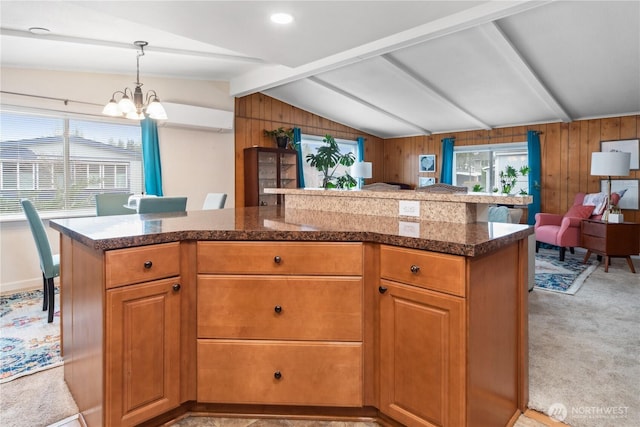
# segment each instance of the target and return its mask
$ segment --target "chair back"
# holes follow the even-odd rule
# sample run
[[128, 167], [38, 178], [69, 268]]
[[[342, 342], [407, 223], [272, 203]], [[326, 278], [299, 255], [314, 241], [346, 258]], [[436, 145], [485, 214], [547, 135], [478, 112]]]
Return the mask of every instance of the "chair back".
[[223, 209], [225, 205], [227, 194], [225, 193], [208, 193], [205, 199], [202, 209], [204, 210], [219, 209]]
[[26, 199], [21, 199], [21, 203], [26, 216], [29, 223], [32, 234], [35, 241], [40, 260], [40, 266], [43, 273], [46, 278], [52, 278], [57, 276], [56, 266], [55, 265], [49, 240], [43, 223], [39, 214], [30, 200]]
[[95, 195], [96, 205], [96, 212], [97, 216], [107, 216], [116, 215], [135, 214], [134, 210], [124, 207], [128, 202], [129, 197], [132, 193], [104, 193]]
[[153, 213], [176, 212], [185, 212], [186, 210], [187, 197], [152, 197], [148, 198], [140, 198], [138, 206], [138, 214]]

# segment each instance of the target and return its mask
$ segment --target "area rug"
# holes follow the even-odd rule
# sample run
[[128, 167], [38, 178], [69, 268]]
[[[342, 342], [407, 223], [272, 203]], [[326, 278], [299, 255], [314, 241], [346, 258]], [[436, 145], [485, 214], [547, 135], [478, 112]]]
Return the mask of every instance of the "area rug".
[[[39, 291], [29, 291], [0, 296], [0, 384], [33, 373], [61, 365], [62, 361], [60, 353], [60, 315], [59, 310], [55, 312], [53, 323], [47, 323], [47, 312], [42, 310], [43, 292]], [[59, 308], [59, 291], [57, 288], [55, 306]]]
[[566, 252], [564, 261], [559, 261], [559, 255], [558, 250], [546, 249], [541, 248], [535, 257], [535, 289], [573, 295], [578, 291], [586, 279], [598, 266], [599, 263], [593, 254], [591, 258], [586, 264], [582, 263], [584, 255], [579, 253], [573, 254]]

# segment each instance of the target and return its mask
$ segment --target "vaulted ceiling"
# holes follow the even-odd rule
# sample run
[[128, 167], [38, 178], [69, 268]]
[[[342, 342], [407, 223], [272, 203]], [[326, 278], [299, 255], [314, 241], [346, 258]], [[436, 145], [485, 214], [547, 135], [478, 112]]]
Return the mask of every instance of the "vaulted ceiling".
[[[134, 74], [136, 49], [133, 40], [149, 41], [141, 68], [142, 76], [175, 77], [186, 79], [229, 81], [233, 97], [259, 92], [340, 123], [383, 138], [606, 117], [640, 113], [640, 1], [123, 1], [0, 1], [0, 58], [2, 67], [12, 67], [127, 74]], [[269, 14], [284, 11], [294, 16], [293, 24], [279, 27], [269, 21]], [[35, 35], [28, 31], [32, 27], [48, 28], [47, 35]]]

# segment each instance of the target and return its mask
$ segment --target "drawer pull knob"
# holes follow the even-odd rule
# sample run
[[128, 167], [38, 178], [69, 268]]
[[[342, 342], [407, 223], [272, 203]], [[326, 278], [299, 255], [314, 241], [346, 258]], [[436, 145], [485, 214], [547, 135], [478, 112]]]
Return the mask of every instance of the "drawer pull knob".
[[282, 307], [278, 305], [277, 304], [274, 308], [274, 311], [279, 314], [282, 312]]
[[172, 286], [173, 290], [173, 291], [177, 292], [181, 289], [181, 285], [179, 284], [175, 284]]
[[274, 374], [274, 378], [278, 380], [280, 380], [282, 377], [282, 375], [280, 371], [276, 371]]
[[282, 260], [280, 256], [276, 256], [274, 257], [274, 261], [276, 264], [280, 264]]
[[152, 261], [145, 261], [144, 264], [144, 268], [146, 269], [150, 269], [152, 266]]
[[387, 289], [387, 288], [383, 286], [379, 286], [379, 293], [383, 294], [386, 293]]
[[420, 267], [416, 265], [411, 265], [410, 269], [412, 273], [416, 274], [417, 273], [420, 271]]

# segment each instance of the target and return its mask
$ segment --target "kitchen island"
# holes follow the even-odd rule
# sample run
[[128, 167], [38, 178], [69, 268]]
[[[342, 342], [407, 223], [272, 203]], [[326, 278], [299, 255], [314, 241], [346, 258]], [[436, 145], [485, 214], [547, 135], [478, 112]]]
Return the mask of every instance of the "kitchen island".
[[424, 426], [491, 426], [512, 425], [528, 402], [527, 297], [527, 239], [533, 228], [515, 224], [477, 222], [465, 224], [273, 207], [258, 207], [181, 213], [65, 219], [50, 222], [61, 234], [61, 305], [65, 379], [88, 426], [157, 425], [189, 413], [235, 414], [376, 419], [382, 423]]

